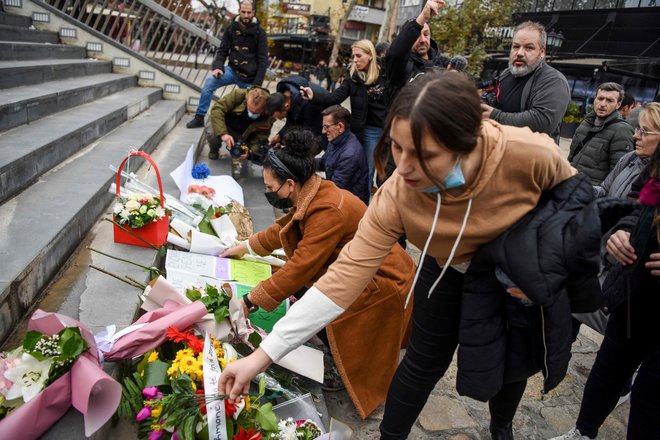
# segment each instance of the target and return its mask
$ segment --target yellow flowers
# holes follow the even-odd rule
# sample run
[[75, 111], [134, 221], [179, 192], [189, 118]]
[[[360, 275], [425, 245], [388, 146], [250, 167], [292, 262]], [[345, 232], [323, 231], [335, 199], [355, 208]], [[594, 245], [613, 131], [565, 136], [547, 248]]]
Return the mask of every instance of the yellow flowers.
[[156, 351], [152, 351], [147, 360], [149, 363], [153, 362], [159, 359], [158, 352]]
[[178, 351], [175, 358], [167, 372], [168, 376], [173, 377], [178, 375], [179, 371], [188, 375], [193, 381], [202, 382], [203, 380], [203, 366], [202, 353], [195, 355], [192, 349], [187, 348]]
[[162, 412], [163, 408], [163, 406], [161, 405], [155, 405], [152, 409], [151, 413], [151, 417], [155, 420], [158, 420]]

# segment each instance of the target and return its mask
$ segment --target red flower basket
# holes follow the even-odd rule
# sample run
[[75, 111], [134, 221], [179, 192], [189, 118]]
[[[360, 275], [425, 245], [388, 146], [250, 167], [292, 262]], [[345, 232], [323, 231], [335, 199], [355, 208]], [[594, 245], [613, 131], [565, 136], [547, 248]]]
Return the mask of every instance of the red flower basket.
[[[169, 216], [166, 212], [165, 216], [140, 228], [136, 229], [131, 228], [130, 225], [122, 225], [122, 227], [130, 231], [134, 234], [142, 238], [147, 242], [159, 247], [163, 245], [167, 240], [169, 229]], [[133, 151], [122, 161], [117, 172], [116, 181], [116, 195], [118, 200], [120, 196], [121, 180], [121, 172], [126, 162], [130, 157], [137, 156], [141, 156], [153, 166], [156, 174], [160, 193], [160, 201], [163, 208], [165, 203], [161, 178], [158, 168], [155, 163], [148, 154], [142, 151]], [[150, 247], [149, 245], [135, 236], [115, 224], [114, 227], [114, 242], [146, 247]]]

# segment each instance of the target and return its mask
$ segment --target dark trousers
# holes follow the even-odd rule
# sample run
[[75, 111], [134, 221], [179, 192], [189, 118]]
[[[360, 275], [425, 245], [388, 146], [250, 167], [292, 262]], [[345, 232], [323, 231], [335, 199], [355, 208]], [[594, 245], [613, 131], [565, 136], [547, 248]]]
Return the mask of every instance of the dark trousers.
[[[576, 425], [581, 434], [594, 438], [603, 422], [615, 407], [620, 395], [620, 391], [625, 382], [640, 367], [632, 388], [631, 403], [627, 435], [627, 439], [660, 439], [660, 350], [657, 334], [657, 326], [649, 315], [657, 314], [657, 308], [653, 307], [647, 310], [643, 300], [640, 304], [633, 301], [631, 338], [627, 334], [627, 326], [628, 302], [624, 303], [615, 309], [610, 316], [603, 341], [586, 384], [579, 414]], [[657, 295], [657, 291], [644, 293]]]
[[[430, 288], [439, 276], [441, 269], [433, 258], [427, 257], [423, 262], [421, 273], [415, 287], [412, 320], [412, 333], [406, 353], [393, 378], [388, 392], [383, 420], [380, 426], [381, 439], [405, 439], [427, 400], [434, 387], [450, 365], [457, 346], [463, 282], [463, 275], [450, 267], [429, 299], [428, 294]], [[489, 402], [489, 406], [493, 423], [504, 425], [512, 420], [525, 388], [526, 381], [505, 385], [497, 396]]]

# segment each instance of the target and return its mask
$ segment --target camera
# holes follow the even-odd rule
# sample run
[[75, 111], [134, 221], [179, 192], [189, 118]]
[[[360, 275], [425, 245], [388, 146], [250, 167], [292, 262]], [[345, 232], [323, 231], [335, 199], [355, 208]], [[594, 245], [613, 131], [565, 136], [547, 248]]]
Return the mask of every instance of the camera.
[[229, 150], [231, 157], [235, 158], [239, 158], [244, 155], [248, 153], [249, 153], [249, 149], [247, 145], [241, 140], [237, 140], [239, 141], [235, 142], [233, 147], [229, 149]]
[[484, 81], [477, 84], [478, 89], [482, 90], [482, 93], [480, 97], [480, 101], [492, 107], [496, 107], [498, 99], [497, 95], [499, 87], [499, 82], [496, 80], [491, 80], [489, 81]]
[[248, 156], [249, 160], [251, 160], [254, 164], [258, 165], [262, 165], [267, 156], [268, 150], [269, 152], [270, 146], [267, 140], [260, 142], [260, 143], [256, 152], [251, 150], [249, 151]]

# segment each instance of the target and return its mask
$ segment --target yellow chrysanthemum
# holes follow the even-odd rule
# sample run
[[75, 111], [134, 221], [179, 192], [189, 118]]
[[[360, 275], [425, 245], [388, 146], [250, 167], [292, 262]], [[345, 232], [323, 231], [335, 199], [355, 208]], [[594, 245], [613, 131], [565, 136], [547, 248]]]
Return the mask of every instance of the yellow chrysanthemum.
[[196, 359], [192, 356], [184, 356], [178, 362], [182, 370], [187, 370], [196, 366]]
[[224, 358], [220, 358], [219, 361], [221, 367], [223, 370], [226, 366], [226, 362], [227, 363]]
[[249, 411], [251, 403], [250, 396], [248, 395], [249, 396], [245, 396], [245, 410], [246, 412]]
[[191, 384], [194, 391], [197, 391], [197, 387], [195, 383], [193, 381]]
[[151, 416], [154, 420], [158, 420], [162, 412], [163, 408], [163, 406], [161, 405], [155, 405], [152, 409]]
[[163, 426], [164, 425], [156, 424], [152, 424], [150, 427], [151, 430], [154, 431], [158, 431], [162, 430]]
[[149, 356], [147, 360], [150, 363], [155, 361], [159, 359], [158, 353], [157, 351], [153, 351]]

